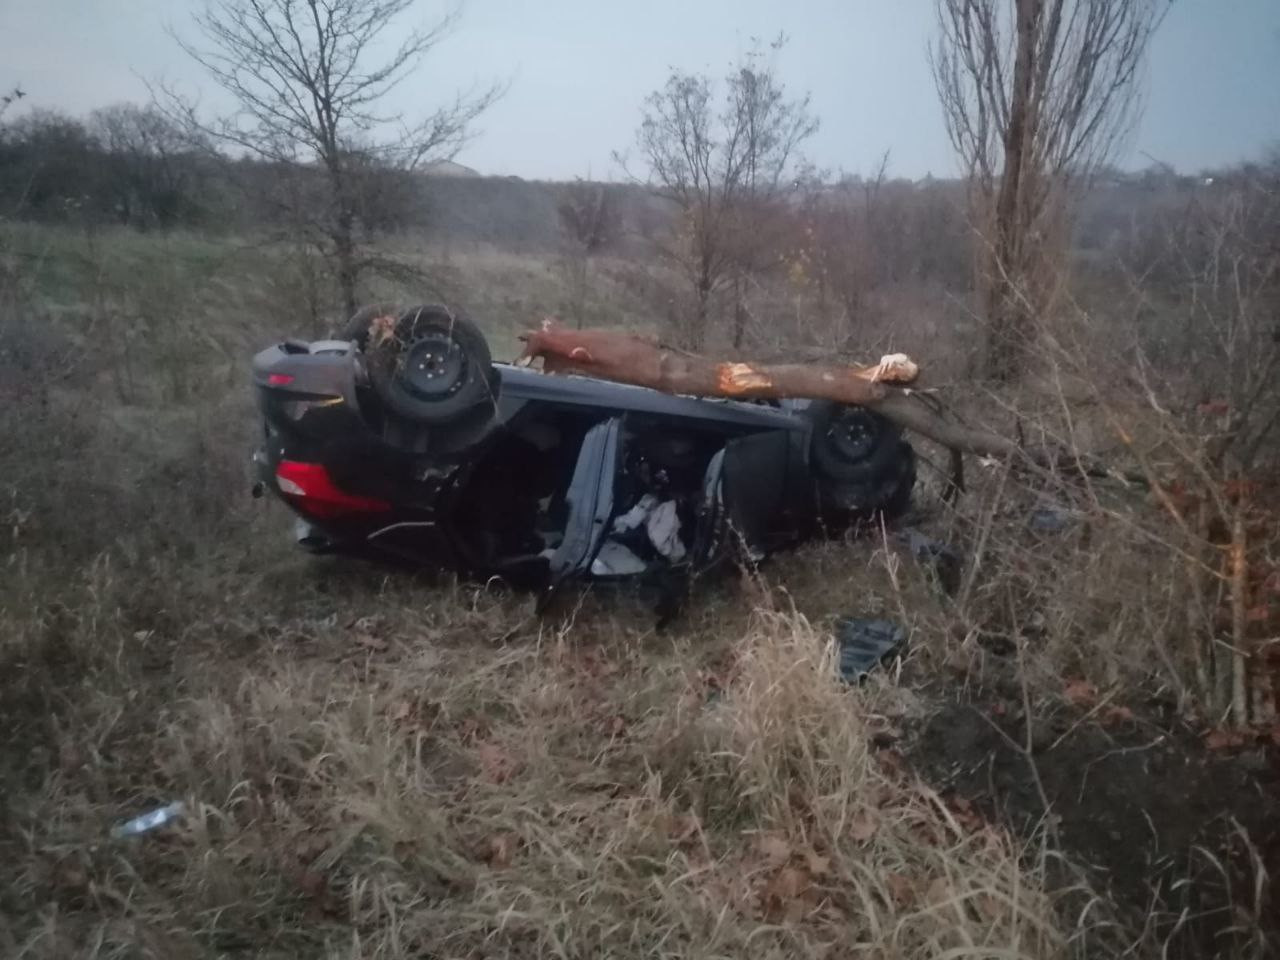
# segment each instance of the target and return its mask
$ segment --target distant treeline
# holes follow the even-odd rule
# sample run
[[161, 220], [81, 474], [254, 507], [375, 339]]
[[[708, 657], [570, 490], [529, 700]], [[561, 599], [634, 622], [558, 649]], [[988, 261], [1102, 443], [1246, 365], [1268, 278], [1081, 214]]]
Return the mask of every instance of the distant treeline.
[[[186, 134], [154, 108], [127, 104], [96, 110], [84, 120], [40, 109], [0, 122], [0, 218], [83, 224], [120, 224], [141, 230], [183, 228], [219, 231], [289, 227], [310, 194], [319, 205], [326, 196], [317, 170], [228, 156]], [[561, 185], [509, 177], [437, 175], [358, 167], [362, 228], [371, 233], [412, 229], [459, 242], [481, 242], [518, 250], [549, 251], [562, 247]], [[948, 180], [870, 182], [852, 177], [835, 186], [814, 185], [803, 208], [810, 213], [861, 207], [857, 225], [872, 236], [874, 246], [900, 264], [920, 256], [922, 272], [955, 274], [965, 268], [970, 231], [963, 220], [963, 184]], [[1177, 206], [1210, 186], [1205, 177], [1184, 177], [1164, 168], [1138, 174], [1108, 174], [1086, 201], [1074, 241], [1080, 251], [1105, 252], [1155, 212]], [[633, 251], [670, 222], [670, 209], [643, 185], [609, 185], [621, 224], [617, 246]], [[827, 253], [841, 256], [838, 244]], [[1247, 170], [1217, 177], [1242, 176]]]
[[[84, 120], [39, 109], [0, 124], [0, 218], [83, 224], [119, 224], [142, 230], [180, 228], [222, 231], [290, 226], [310, 193], [317, 205], [327, 201], [319, 170], [228, 156], [180, 130], [156, 109], [126, 104], [95, 111]], [[479, 177], [468, 172], [438, 175], [374, 168], [356, 163], [362, 227], [371, 233], [418, 228], [466, 242], [485, 242], [523, 249], [552, 249], [561, 242], [557, 186], [513, 178]], [[611, 184], [615, 205], [634, 230], [651, 230], [665, 218], [664, 209], [643, 187]]]

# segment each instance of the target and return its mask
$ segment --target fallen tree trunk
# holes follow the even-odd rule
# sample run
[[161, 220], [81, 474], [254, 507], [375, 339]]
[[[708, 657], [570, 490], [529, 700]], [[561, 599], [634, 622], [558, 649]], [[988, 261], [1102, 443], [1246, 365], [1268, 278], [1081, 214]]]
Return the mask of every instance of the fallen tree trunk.
[[794, 397], [824, 398], [846, 404], [869, 405], [886, 397], [885, 384], [906, 384], [919, 374], [915, 364], [902, 354], [886, 356], [878, 366], [860, 367], [806, 364], [768, 364], [715, 361], [662, 346], [655, 340], [623, 332], [592, 330], [570, 330], [546, 321], [541, 329], [524, 335], [525, 349], [519, 363], [541, 358], [546, 373], [575, 373], [657, 389], [667, 393], [747, 399]]
[[951, 448], [985, 456], [1008, 457], [1025, 452], [1013, 441], [992, 432], [975, 429], [948, 417], [906, 385], [916, 381], [919, 368], [902, 354], [887, 356], [878, 365], [862, 367], [828, 365], [766, 364], [715, 361], [665, 347], [653, 339], [616, 331], [570, 330], [546, 321], [541, 329], [524, 334], [525, 349], [518, 363], [527, 364], [540, 357], [547, 373], [574, 373], [656, 389], [666, 393], [739, 399], [800, 398], [824, 399], [873, 409], [893, 422]]

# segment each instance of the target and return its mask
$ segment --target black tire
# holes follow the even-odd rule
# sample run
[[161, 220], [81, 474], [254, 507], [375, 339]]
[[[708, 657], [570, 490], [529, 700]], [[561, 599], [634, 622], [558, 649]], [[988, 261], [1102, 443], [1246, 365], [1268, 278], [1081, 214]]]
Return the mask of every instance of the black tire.
[[829, 517], [850, 520], [864, 520], [876, 517], [892, 520], [904, 515], [909, 508], [916, 479], [916, 461], [913, 448], [906, 441], [898, 440], [892, 446], [892, 458], [882, 462], [883, 469], [876, 477], [857, 481], [841, 481], [819, 477], [820, 491], [824, 511]]
[[[451, 423], [482, 404], [493, 403], [495, 379], [490, 352], [483, 334], [465, 315], [442, 306], [426, 305], [411, 308], [400, 314], [390, 335], [378, 341], [367, 340], [364, 349], [371, 381], [387, 410], [401, 417], [430, 425]], [[372, 312], [365, 323], [379, 314]]]
[[901, 431], [895, 424], [878, 414], [864, 408], [843, 405], [825, 400], [816, 400], [809, 408], [812, 430], [811, 456], [817, 473], [822, 479], [844, 483], [876, 483], [893, 470], [900, 456]]

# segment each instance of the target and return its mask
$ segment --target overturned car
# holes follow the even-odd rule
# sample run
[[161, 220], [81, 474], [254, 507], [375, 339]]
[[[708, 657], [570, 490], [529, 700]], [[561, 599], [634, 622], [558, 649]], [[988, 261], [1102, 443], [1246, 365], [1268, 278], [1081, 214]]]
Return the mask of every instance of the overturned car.
[[296, 513], [300, 544], [312, 550], [394, 558], [547, 590], [546, 597], [565, 582], [653, 575], [669, 582], [734, 561], [754, 562], [786, 546], [880, 516], [892, 517], [907, 509], [915, 479], [915, 456], [898, 428], [873, 411], [823, 400], [740, 401], [676, 395], [586, 376], [549, 374], [526, 366], [493, 362], [483, 333], [462, 314], [436, 305], [396, 311], [374, 306], [357, 313], [334, 341], [286, 341], [261, 351], [253, 360], [253, 381], [263, 422], [263, 443], [255, 455], [259, 491], [271, 491]]

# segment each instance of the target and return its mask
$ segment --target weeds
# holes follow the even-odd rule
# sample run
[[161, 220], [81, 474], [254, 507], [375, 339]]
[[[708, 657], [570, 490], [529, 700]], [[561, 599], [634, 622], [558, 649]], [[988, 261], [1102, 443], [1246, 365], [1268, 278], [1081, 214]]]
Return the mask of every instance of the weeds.
[[[1206, 892], [1172, 928], [1153, 903], [1148, 931], [1106, 901], [1106, 875], [1082, 882], [1067, 840], [1097, 809], [1071, 806], [1078, 782], [1145, 768], [1144, 743], [1173, 736], [1140, 712], [1144, 696], [1192, 710], [1198, 690], [1183, 638], [1185, 554], [1158, 502], [1060, 475], [1023, 477], [985, 466], [955, 510], [926, 481], [917, 520], [967, 557], [960, 593], [948, 598], [888, 534], [814, 545], [743, 583], [706, 584], [672, 632], [654, 633], [651, 612], [628, 593], [587, 595], [567, 624], [532, 619], [527, 596], [293, 555], [280, 516], [247, 498], [252, 419], [236, 370], [250, 347], [284, 329], [291, 280], [185, 240], [98, 249], [100, 271], [72, 256], [80, 237], [33, 231], [4, 249], [48, 250], [62, 300], [52, 304], [38, 276], [0, 285], [5, 333], [0, 419], [0, 564], [0, 858], [0, 954], [21, 958], [267, 956], [1067, 957], [1182, 951], [1181, 929], [1240, 957], [1264, 956], [1271, 854], [1250, 823], [1244, 842], [1218, 849], [1190, 830], [1183, 845], [1204, 841], [1204, 857], [1236, 898], [1235, 939], [1212, 940], [1221, 908]], [[979, 729], [1019, 745], [1004, 771], [990, 749], [941, 752], [985, 783], [1034, 763], [1044, 769], [1030, 830], [1002, 827], [1003, 810], [959, 793], [956, 778], [916, 774], [915, 730], [930, 725], [939, 692], [986, 710]], [[836, 679], [828, 624], [847, 613], [897, 618], [912, 636], [905, 663], [854, 690]], [[96, 316], [129, 325], [155, 321], [156, 336], [135, 336], [127, 376], [93, 353]], [[113, 841], [109, 827], [150, 807], [183, 799], [190, 814], [176, 826]], [[493, 278], [554, 274], [510, 255], [454, 256], [458, 271]], [[1064, 420], [1054, 403], [1020, 404], [1025, 423], [1087, 447], [1089, 424]], [[186, 337], [192, 345], [180, 404], [165, 371]], [[1147, 834], [1132, 829], [1115, 842], [1141, 864]], [[76, 371], [42, 393], [51, 366]], [[1038, 529], [1035, 517], [1048, 507], [1062, 528]], [[615, 306], [622, 318], [632, 301], [620, 278]], [[1063, 814], [1063, 851], [1047, 841]], [[118, 272], [142, 278], [122, 292]]]

